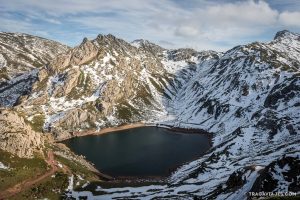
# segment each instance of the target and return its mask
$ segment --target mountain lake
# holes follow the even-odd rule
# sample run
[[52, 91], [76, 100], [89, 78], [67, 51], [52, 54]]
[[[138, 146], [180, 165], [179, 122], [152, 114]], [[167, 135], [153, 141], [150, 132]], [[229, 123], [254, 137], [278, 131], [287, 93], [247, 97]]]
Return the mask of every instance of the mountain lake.
[[190, 133], [182, 131], [182, 132], [169, 129], [154, 127], [138, 127], [140, 128], [127, 129], [99, 135], [91, 135], [73, 138], [63, 141], [75, 154], [85, 156], [88, 161], [92, 162], [99, 171], [113, 177], [138, 177], [167, 176], [174, 170], [181, 165], [189, 161], [191, 161], [200, 157], [210, 148], [210, 137], [206, 134]]

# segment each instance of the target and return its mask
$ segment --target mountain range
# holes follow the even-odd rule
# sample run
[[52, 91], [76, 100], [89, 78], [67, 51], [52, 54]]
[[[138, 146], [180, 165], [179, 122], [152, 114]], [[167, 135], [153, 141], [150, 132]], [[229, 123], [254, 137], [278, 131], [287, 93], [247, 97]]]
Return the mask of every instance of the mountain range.
[[[48, 139], [43, 136], [48, 134], [56, 141], [76, 136], [88, 131], [98, 131], [104, 128], [139, 122], [167, 127], [190, 128], [201, 129], [213, 135], [213, 146], [203, 157], [180, 167], [168, 178], [167, 183], [133, 187], [101, 189], [102, 197], [139, 198], [226, 199], [246, 199], [248, 192], [268, 191], [273, 192], [300, 191], [299, 169], [300, 161], [300, 35], [285, 30], [277, 33], [272, 41], [266, 43], [258, 42], [238, 46], [225, 52], [205, 51], [200, 52], [186, 48], [169, 50], [143, 39], [127, 42], [112, 35], [99, 35], [93, 40], [84, 38], [81, 44], [72, 48], [54, 41], [19, 33], [0, 33], [0, 148], [20, 157], [34, 157], [34, 150], [44, 149]], [[92, 195], [92, 192], [80, 192], [72, 191], [69, 195], [74, 197], [82, 195]]]

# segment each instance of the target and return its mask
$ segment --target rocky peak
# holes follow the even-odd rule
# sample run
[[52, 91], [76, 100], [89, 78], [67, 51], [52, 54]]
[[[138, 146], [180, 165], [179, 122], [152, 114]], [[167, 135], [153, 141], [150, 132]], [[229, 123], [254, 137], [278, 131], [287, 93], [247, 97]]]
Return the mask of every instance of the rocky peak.
[[135, 40], [130, 43], [131, 45], [136, 47], [139, 48], [143, 45], [149, 44], [151, 43], [147, 40], [141, 39], [137, 39]]
[[119, 38], [118, 38], [111, 34], [105, 35], [99, 34], [96, 39], [92, 40], [93, 43], [98, 47], [101, 52], [104, 51], [110, 51], [114, 50], [115, 52], [124, 53], [125, 53], [132, 50], [132, 48], [129, 43]]
[[83, 44], [87, 42], [88, 40], [88, 38], [84, 37], [82, 43], [80, 44]]
[[115, 36], [109, 33], [107, 36], [109, 38], [113, 39], [117, 39]]
[[144, 52], [148, 52], [157, 57], [161, 57], [162, 54], [165, 49], [160, 46], [153, 43], [147, 40], [143, 39], [137, 39], [130, 43], [133, 46]]
[[[189, 187], [200, 188], [192, 193], [202, 193], [200, 197], [213, 199], [227, 188], [235, 198], [223, 193], [217, 198], [228, 197], [232, 199], [240, 199], [240, 193], [232, 193], [235, 188], [239, 188], [248, 183], [253, 183], [257, 176], [256, 167], [245, 170], [244, 167], [253, 165], [266, 166], [279, 156], [281, 152], [292, 154], [299, 152], [299, 94], [300, 88], [299, 72], [293, 68], [300, 65], [300, 43], [297, 34], [285, 31], [277, 34], [274, 41], [267, 43], [255, 43], [235, 47], [223, 54], [210, 51], [197, 52], [191, 49], [166, 50], [162, 52], [163, 58], [156, 56], [162, 51], [161, 47], [144, 40], [135, 41], [141, 46], [137, 47], [111, 35], [99, 35], [95, 40], [88, 40], [57, 58], [55, 65], [59, 69], [56, 74], [38, 73], [39, 84], [44, 85], [43, 89], [38, 85], [19, 106], [15, 107], [18, 111], [0, 112], [0, 148], [17, 153], [21, 150], [21, 155], [29, 155], [23, 152], [31, 142], [39, 139], [31, 139], [34, 134], [27, 125], [27, 121], [33, 122], [36, 117], [44, 119], [43, 130], [51, 132], [58, 139], [74, 136], [80, 131], [91, 130], [128, 123], [143, 121], [184, 128], [198, 128], [214, 133], [213, 148], [198, 160], [180, 168], [168, 178], [171, 187], [159, 189], [150, 194], [149, 198], [155, 198], [158, 194], [181, 195], [190, 194]], [[113, 193], [121, 198], [132, 197], [132, 191], [140, 190], [145, 196], [145, 186], [124, 193]], [[5, 94], [15, 94], [16, 89], [9, 86]], [[289, 159], [283, 163], [294, 169]], [[248, 189], [242, 188], [243, 196], [251, 187], [246, 185]], [[255, 172], [250, 176], [243, 176], [251, 170]], [[23, 86], [18, 83], [18, 88], [25, 90]], [[28, 82], [28, 76], [21, 78]], [[203, 187], [199, 187], [199, 183], [203, 183]], [[216, 172], [221, 176], [215, 177]], [[40, 145], [33, 143], [33, 147]]]
[[287, 54], [283, 57], [289, 57], [289, 59], [283, 58], [281, 59], [285, 59], [287, 64], [292, 67], [296, 69], [300, 67], [299, 59], [300, 53], [300, 34], [291, 32], [286, 30], [284, 30], [276, 33], [274, 40], [267, 44], [266, 47], [269, 48], [274, 51], [276, 56], [282, 56], [283, 54]]
[[111, 34], [103, 35], [104, 34], [99, 34], [94, 41], [97, 41], [101, 43], [101, 42], [106, 41], [104, 42], [108, 42], [117, 41], [115, 42], [119, 41], [123, 41], [122, 40], [118, 38]]
[[205, 51], [197, 52], [196, 50], [189, 48], [181, 48], [179, 49], [169, 50], [167, 51], [167, 55], [169, 60], [177, 61], [186, 60], [191, 60], [194, 56], [194, 59], [201, 59], [201, 60], [209, 58], [216, 58], [218, 57], [218, 53], [213, 51]]
[[289, 31], [287, 30], [281, 30], [283, 31], [278, 31], [275, 36], [274, 39], [274, 40], [278, 40], [287, 38], [292, 39], [300, 40], [300, 35]]
[[[60, 71], [65, 69], [69, 66], [82, 65], [87, 63], [93, 60], [100, 60], [107, 55], [114, 55], [112, 54], [121, 55], [126, 55], [128, 56], [137, 54], [137, 49], [127, 42], [123, 40], [118, 38], [111, 34], [105, 35], [99, 34], [95, 39], [91, 40], [84, 38], [81, 44], [77, 46], [70, 50], [67, 54], [63, 54], [59, 56], [50, 64], [50, 68], [54, 71]], [[157, 45], [146, 40], [137, 40], [140, 44], [140, 53], [146, 54], [149, 56], [153, 56], [157, 57], [161, 56], [164, 49]]]
[[94, 43], [93, 41], [89, 40], [85, 37], [80, 45], [75, 47], [66, 53], [58, 56], [49, 64], [50, 70], [56, 72], [61, 71], [65, 69], [69, 66], [81, 65], [88, 62], [94, 58], [95, 58], [98, 52], [98, 48], [97, 47]]
[[136, 47], [137, 48], [146, 48], [159, 49], [163, 50], [165, 49], [156, 44], [144, 39], [138, 39], [136, 40], [135, 40], [130, 43], [131, 45]]

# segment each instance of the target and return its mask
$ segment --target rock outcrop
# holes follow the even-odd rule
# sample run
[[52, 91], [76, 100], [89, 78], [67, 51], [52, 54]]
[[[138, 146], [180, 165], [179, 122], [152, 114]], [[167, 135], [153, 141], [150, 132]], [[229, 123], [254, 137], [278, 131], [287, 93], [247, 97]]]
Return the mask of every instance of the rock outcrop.
[[11, 153], [20, 157], [30, 158], [33, 157], [35, 152], [41, 150], [44, 144], [44, 140], [41, 134], [34, 131], [32, 129], [24, 120], [17, 112], [11, 110], [5, 109], [1, 109], [0, 112], [0, 148]]
[[47, 70], [45, 71], [47, 64], [59, 55], [68, 51], [69, 47], [60, 43], [39, 37], [26, 34], [0, 32], [0, 106], [11, 106], [22, 103], [18, 101], [21, 96], [23, 101], [25, 96], [31, 93], [33, 84], [38, 80], [42, 80], [46, 78], [48, 74]]
[[[152, 118], [156, 118], [160, 115], [164, 113], [164, 104], [162, 101], [169, 91], [164, 92], [164, 88], [171, 84], [175, 87], [180, 84], [175, 84], [187, 78], [189, 71], [183, 72], [178, 78], [173, 74], [174, 68], [180, 68], [189, 67], [194, 68], [199, 59], [211, 55], [215, 55], [215, 52], [200, 53], [192, 50], [182, 49], [175, 51], [168, 51], [154, 44], [144, 40], [135, 41], [134, 45], [113, 36], [114, 35], [100, 35], [92, 41], [85, 38], [79, 46], [75, 47], [66, 53], [60, 55], [50, 63], [47, 67], [40, 70], [38, 74], [38, 80], [34, 83], [31, 95], [22, 100], [21, 106], [26, 107], [26, 112], [32, 115], [40, 111], [37, 107], [43, 108], [43, 111], [46, 116], [45, 127], [45, 131], [53, 132], [57, 139], [64, 137], [68, 137], [69, 133], [80, 130], [97, 129], [113, 125], [135, 122]], [[172, 57], [172, 66], [164, 66], [163, 61], [167, 61]], [[30, 106], [34, 104], [36, 106], [34, 111]]]
[[[214, 133], [212, 149], [200, 158], [179, 168], [169, 177], [167, 186], [163, 185], [146, 187], [137, 187], [120, 192], [120, 188], [109, 189], [109, 193], [113, 191], [114, 197], [125, 198], [135, 197], [140, 198], [187, 199], [247, 199], [247, 195], [254, 183], [261, 187], [253, 187], [253, 191], [278, 191], [282, 192], [299, 191], [299, 182], [293, 178], [299, 176], [299, 158], [293, 160], [300, 152], [299, 142], [300, 122], [299, 104], [300, 100], [300, 78], [299, 74], [300, 64], [300, 45], [299, 34], [284, 31], [278, 33], [273, 41], [266, 43], [255, 42], [250, 44], [238, 46], [224, 53], [198, 52], [188, 49], [171, 50], [162, 52], [163, 57], [153, 55], [152, 59], [162, 63], [162, 71], [152, 75], [147, 64], [145, 74], [149, 74], [147, 87], [143, 88], [146, 93], [155, 94], [163, 94], [157, 102], [163, 102], [163, 108], [166, 112], [155, 122], [165, 125], [189, 128], [199, 128]], [[120, 92], [114, 84], [102, 93], [101, 103], [113, 102]], [[131, 105], [136, 106], [140, 101], [132, 102], [128, 100], [129, 106], [117, 108], [119, 112], [113, 112], [112, 116], [119, 119], [123, 116], [137, 115], [129, 109]], [[267, 166], [285, 154], [287, 158], [282, 160], [282, 164]], [[140, 50], [146, 42], [142, 41], [137, 41], [133, 44]], [[266, 170], [260, 181], [255, 181], [265, 166]], [[145, 111], [146, 117], [150, 112], [145, 105], [137, 111]], [[164, 76], [163, 69], [174, 76]], [[160, 77], [165, 77], [166, 82], [158, 81]], [[130, 99], [124, 95], [120, 97], [126, 100]], [[114, 109], [118, 104], [111, 104]], [[129, 84], [134, 85], [135, 80]], [[157, 111], [162, 107], [157, 106]], [[105, 189], [100, 191], [106, 193]], [[160, 68], [156, 67], [154, 71]], [[130, 90], [127, 94], [131, 94]]]
[[300, 156], [298, 155], [294, 157], [285, 156], [273, 162], [266, 166], [254, 183], [250, 191], [253, 192], [284, 192], [288, 191], [296, 193], [300, 191], [300, 182], [298, 177], [300, 176]]
[[21, 74], [29, 71], [33, 69], [38, 68], [43, 66], [49, 62], [58, 55], [67, 51], [69, 47], [60, 43], [43, 38], [26, 34], [18, 33], [14, 33], [0, 32], [0, 83], [11, 79]]
[[[145, 40], [140, 40], [130, 43], [110, 35], [100, 35], [94, 40], [85, 39], [80, 45], [59, 56], [43, 68], [39, 68], [34, 73], [26, 74], [11, 80], [9, 84], [0, 88], [0, 100], [7, 106], [13, 106], [23, 113], [25, 119], [30, 120], [34, 116], [42, 116], [38, 129], [51, 133], [58, 139], [67, 138], [81, 131], [94, 131], [101, 128], [142, 121], [183, 128], [194, 128], [203, 129], [214, 134], [212, 149], [200, 158], [177, 169], [168, 179], [168, 184], [154, 188], [148, 187], [134, 188], [114, 193], [115, 197], [126, 198], [142, 194], [148, 198], [167, 197], [210, 199], [224, 199], [230, 196], [234, 199], [245, 199], [245, 193], [250, 190], [262, 167], [268, 165], [285, 154], [293, 157], [300, 152], [299, 146], [300, 116], [299, 110], [300, 94], [300, 45], [299, 34], [284, 31], [278, 33], [273, 41], [266, 43], [255, 42], [250, 44], [238, 46], [224, 53], [218, 53], [211, 51], [198, 52], [191, 49], [166, 50]], [[277, 183], [273, 189], [279, 188]], [[16, 130], [12, 128], [4, 131]], [[23, 93], [22, 87], [26, 89]]]

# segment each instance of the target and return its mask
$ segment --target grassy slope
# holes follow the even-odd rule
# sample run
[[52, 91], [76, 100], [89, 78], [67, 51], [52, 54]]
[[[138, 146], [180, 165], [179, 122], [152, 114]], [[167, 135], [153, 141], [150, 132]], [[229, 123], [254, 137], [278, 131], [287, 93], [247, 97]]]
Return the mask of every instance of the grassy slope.
[[68, 185], [68, 175], [61, 172], [57, 172], [54, 177], [49, 177], [35, 187], [29, 189], [17, 194], [17, 195], [10, 198], [10, 199], [15, 200], [24, 199], [46, 199], [57, 200], [62, 199], [62, 195]]
[[[41, 199], [46, 198], [51, 199], [61, 199], [64, 192], [68, 185], [68, 177], [72, 174], [80, 175], [85, 180], [81, 180], [76, 176], [74, 176], [74, 186], [76, 186], [75, 183], [79, 182], [78, 188], [87, 182], [85, 181], [94, 181], [99, 180], [95, 174], [79, 163], [59, 156], [55, 156], [55, 159], [60, 163], [68, 168], [70, 170], [67, 172], [62, 171], [64, 170], [59, 170], [55, 175], [55, 177], [49, 177], [44, 180], [40, 183], [34, 187], [23, 191], [18, 194], [10, 199]], [[0, 150], [0, 160], [4, 165], [9, 167], [9, 170], [0, 169], [0, 190], [2, 191], [13, 186], [18, 183], [31, 178], [36, 177], [44, 173], [48, 170], [47, 164], [44, 160], [41, 155], [36, 155], [36, 158], [30, 159], [20, 158], [9, 153], [4, 151]], [[51, 145], [46, 148], [53, 148]]]
[[6, 170], [0, 169], [0, 189], [1, 191], [14, 185], [22, 181], [39, 175], [43, 173], [47, 170], [47, 165], [46, 163], [41, 156], [37, 155], [36, 158], [31, 159], [21, 158], [16, 157], [18, 156], [13, 156], [9, 153], [0, 150], [0, 160], [4, 165], [9, 166], [10, 170]]

